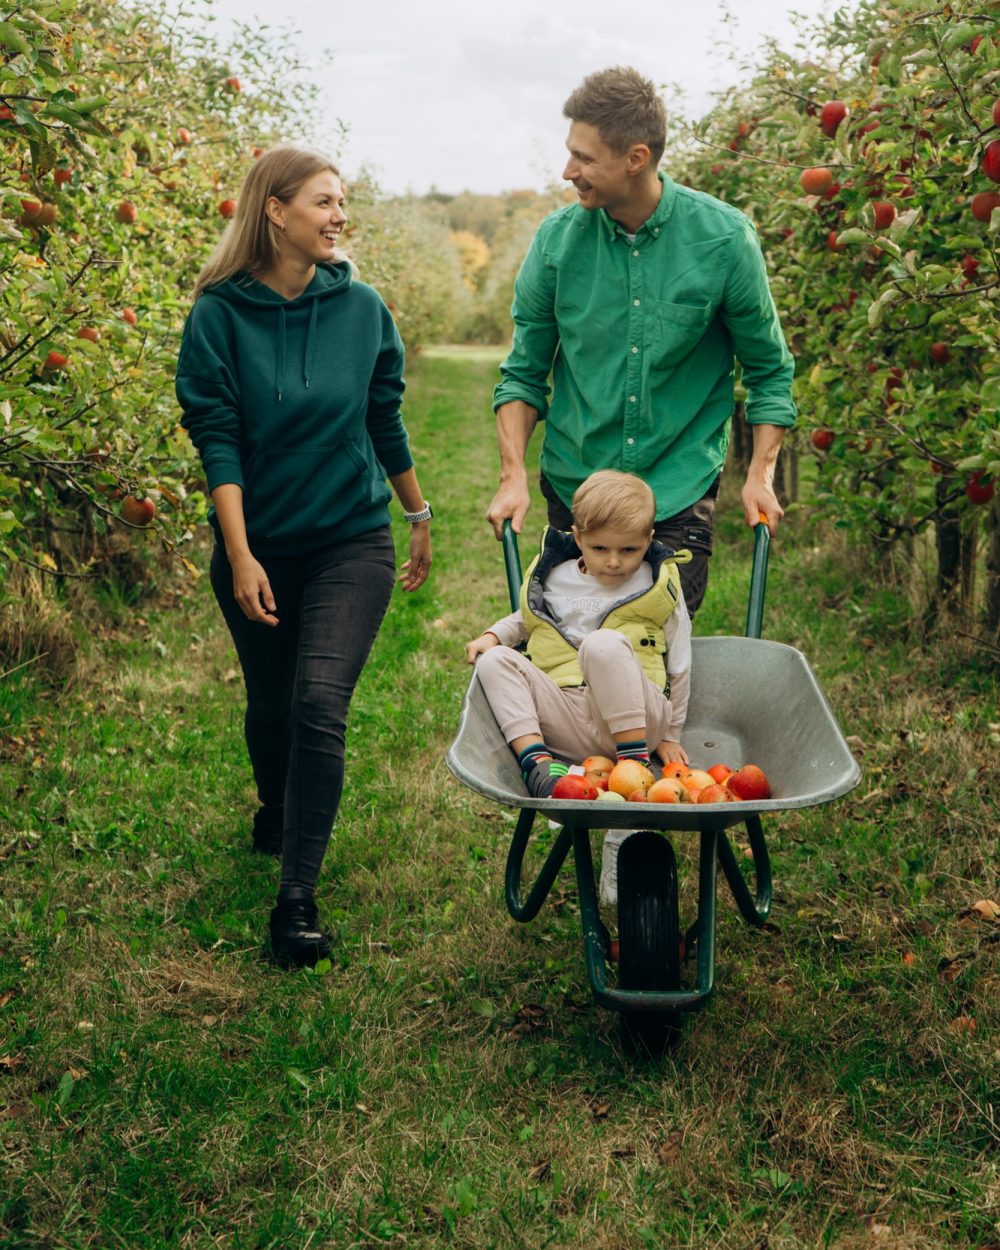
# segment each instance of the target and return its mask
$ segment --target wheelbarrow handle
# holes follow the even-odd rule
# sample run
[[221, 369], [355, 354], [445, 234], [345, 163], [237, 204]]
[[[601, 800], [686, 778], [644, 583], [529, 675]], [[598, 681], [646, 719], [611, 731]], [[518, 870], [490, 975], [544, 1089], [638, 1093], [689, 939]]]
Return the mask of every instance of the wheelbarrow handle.
[[754, 528], [754, 544], [745, 637], [761, 639], [770, 537], [770, 533], [764, 513], [759, 513], [760, 519]]
[[519, 606], [522, 580], [522, 573], [517, 540], [517, 536], [512, 527], [511, 521], [508, 517], [503, 523], [502, 536], [503, 553], [511, 607], [511, 611], [516, 612]]

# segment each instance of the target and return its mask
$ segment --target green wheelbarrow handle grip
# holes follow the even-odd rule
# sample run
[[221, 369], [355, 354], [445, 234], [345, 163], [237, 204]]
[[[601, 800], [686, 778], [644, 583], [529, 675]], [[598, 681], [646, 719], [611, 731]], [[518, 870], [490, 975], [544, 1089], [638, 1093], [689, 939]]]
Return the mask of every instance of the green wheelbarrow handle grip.
[[515, 613], [519, 608], [522, 573], [517, 540], [517, 536], [513, 530], [511, 521], [508, 517], [503, 523], [502, 536], [503, 551], [511, 609]]
[[760, 639], [762, 635], [762, 626], [770, 537], [770, 532], [764, 516], [760, 513], [761, 519], [754, 528], [754, 545], [745, 633], [745, 637]]

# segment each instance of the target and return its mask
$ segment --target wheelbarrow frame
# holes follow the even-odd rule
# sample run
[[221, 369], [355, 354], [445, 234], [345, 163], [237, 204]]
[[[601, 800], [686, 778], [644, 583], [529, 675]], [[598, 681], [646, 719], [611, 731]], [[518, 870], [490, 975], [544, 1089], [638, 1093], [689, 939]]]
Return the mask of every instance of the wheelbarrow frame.
[[[795, 666], [795, 681], [807, 683], [809, 697], [824, 711], [838, 769], [831, 785], [788, 798], [745, 803], [623, 805], [533, 798], [501, 789], [470, 770], [457, 748], [467, 730], [477, 683], [474, 676], [463, 707], [458, 734], [445, 759], [454, 776], [484, 796], [521, 808], [505, 866], [505, 897], [509, 914], [523, 924], [536, 917], [571, 849], [574, 855], [588, 982], [598, 1004], [623, 1013], [644, 1012], [666, 1013], [687, 1012], [702, 1008], [714, 992], [717, 866], [721, 867], [740, 914], [749, 925], [760, 927], [768, 920], [772, 898], [772, 869], [759, 813], [823, 803], [851, 791], [860, 779], [860, 770], [845, 744], [824, 696], [802, 654], [782, 644], [760, 642], [784, 663]], [[611, 988], [607, 982], [607, 966], [611, 956], [611, 936], [600, 915], [589, 830], [635, 827], [661, 832], [697, 831], [700, 835], [697, 916], [684, 937], [687, 951], [695, 950], [695, 988], [662, 990]], [[755, 527], [745, 639], [761, 640], [770, 537], [766, 523]], [[522, 893], [522, 870], [535, 819], [540, 812], [562, 827], [527, 894]], [[518, 607], [522, 575], [517, 540], [509, 521], [504, 524], [502, 540], [506, 575], [512, 611]], [[739, 823], [745, 826], [752, 857], [754, 888], [751, 892], [725, 830]], [[702, 646], [734, 640], [700, 639]]]

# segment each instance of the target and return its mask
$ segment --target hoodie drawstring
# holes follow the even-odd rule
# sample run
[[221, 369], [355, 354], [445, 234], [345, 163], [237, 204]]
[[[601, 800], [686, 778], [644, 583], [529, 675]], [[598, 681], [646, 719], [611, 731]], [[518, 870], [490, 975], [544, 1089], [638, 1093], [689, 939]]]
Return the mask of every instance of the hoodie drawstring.
[[286, 322], [284, 306], [279, 306], [278, 310], [279, 318], [279, 338], [276, 371], [276, 379], [275, 383], [278, 403], [281, 403], [285, 380], [286, 358]]
[[303, 375], [305, 388], [309, 389], [310, 376], [313, 360], [317, 326], [319, 300], [314, 298], [311, 302], [311, 309], [303, 369]]

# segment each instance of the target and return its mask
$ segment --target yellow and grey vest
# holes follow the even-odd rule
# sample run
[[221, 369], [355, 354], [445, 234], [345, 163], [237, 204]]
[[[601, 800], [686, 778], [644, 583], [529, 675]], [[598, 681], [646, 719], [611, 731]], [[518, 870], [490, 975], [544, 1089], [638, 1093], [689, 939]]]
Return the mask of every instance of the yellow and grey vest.
[[[690, 560], [692, 554], [688, 550], [673, 551], [654, 540], [644, 558], [652, 565], [653, 584], [649, 589], [613, 604], [599, 627], [614, 629], [628, 638], [645, 674], [659, 687], [669, 693], [664, 626], [677, 605], [680, 595], [680, 580], [677, 566]], [[544, 607], [544, 584], [554, 565], [582, 556], [573, 536], [550, 527], [544, 531], [539, 553], [531, 563], [522, 582], [519, 607], [528, 637], [525, 650], [528, 658], [561, 688], [584, 685], [577, 648], [563, 635]]]

